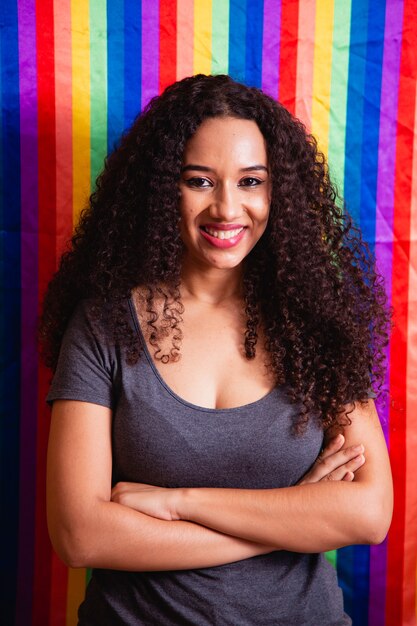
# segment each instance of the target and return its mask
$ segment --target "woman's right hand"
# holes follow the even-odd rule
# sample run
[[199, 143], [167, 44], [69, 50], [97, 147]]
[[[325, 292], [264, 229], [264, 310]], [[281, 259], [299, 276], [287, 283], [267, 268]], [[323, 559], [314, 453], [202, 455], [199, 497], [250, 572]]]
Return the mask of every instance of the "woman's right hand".
[[310, 469], [296, 485], [301, 485], [311, 483], [316, 483], [322, 481], [346, 481], [350, 482], [354, 480], [354, 473], [365, 463], [364, 446], [361, 444], [342, 449], [345, 440], [344, 435], [340, 434], [331, 439], [323, 449]]

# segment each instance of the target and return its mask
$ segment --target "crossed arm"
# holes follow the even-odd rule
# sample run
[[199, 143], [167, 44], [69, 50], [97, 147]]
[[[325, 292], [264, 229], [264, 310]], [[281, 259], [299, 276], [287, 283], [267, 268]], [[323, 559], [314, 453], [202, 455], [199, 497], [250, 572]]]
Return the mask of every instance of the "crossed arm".
[[[378, 543], [386, 536], [392, 513], [392, 485], [387, 452], [376, 412], [371, 400], [365, 408], [357, 407], [351, 415], [352, 424], [345, 429], [344, 437], [332, 440], [322, 457], [298, 486], [282, 489], [256, 490], [230, 489], [167, 489], [134, 483], [119, 483], [111, 492], [111, 411], [103, 407], [76, 401], [55, 401], [53, 410], [48, 457], [48, 524], [53, 546], [68, 565], [131, 570], [189, 569], [219, 565], [282, 549], [304, 552], [317, 552], [355, 543]], [[360, 451], [351, 449], [359, 441], [365, 448], [366, 463]]]

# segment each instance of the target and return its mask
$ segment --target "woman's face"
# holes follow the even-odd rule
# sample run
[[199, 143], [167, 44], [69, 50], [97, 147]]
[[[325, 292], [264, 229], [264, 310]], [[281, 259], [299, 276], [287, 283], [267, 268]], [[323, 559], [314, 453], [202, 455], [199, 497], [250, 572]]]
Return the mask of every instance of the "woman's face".
[[180, 182], [181, 235], [186, 248], [187, 261], [201, 267], [213, 267], [221, 269], [229, 269], [237, 267], [259, 240], [266, 228], [269, 213], [271, 186], [265, 141], [256, 123], [250, 120], [223, 117], [206, 119], [186, 145]]

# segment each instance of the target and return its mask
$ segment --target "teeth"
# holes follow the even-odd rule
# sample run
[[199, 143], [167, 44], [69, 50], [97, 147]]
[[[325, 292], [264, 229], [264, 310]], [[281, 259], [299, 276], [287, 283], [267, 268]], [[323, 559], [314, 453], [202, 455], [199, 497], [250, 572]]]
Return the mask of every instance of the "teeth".
[[218, 231], [207, 227], [205, 227], [206, 232], [212, 236], [213, 237], [218, 238], [222, 240], [226, 239], [230, 239], [237, 236], [243, 229], [243, 227], [239, 228], [240, 229], [228, 230], [222, 230]]

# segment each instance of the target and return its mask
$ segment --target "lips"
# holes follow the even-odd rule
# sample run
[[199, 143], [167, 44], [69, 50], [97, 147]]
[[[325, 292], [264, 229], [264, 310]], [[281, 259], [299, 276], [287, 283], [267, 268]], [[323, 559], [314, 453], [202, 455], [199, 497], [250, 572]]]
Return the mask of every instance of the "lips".
[[200, 232], [204, 239], [217, 248], [229, 248], [238, 244], [244, 236], [246, 228], [242, 225], [238, 224], [206, 224], [200, 227]]

